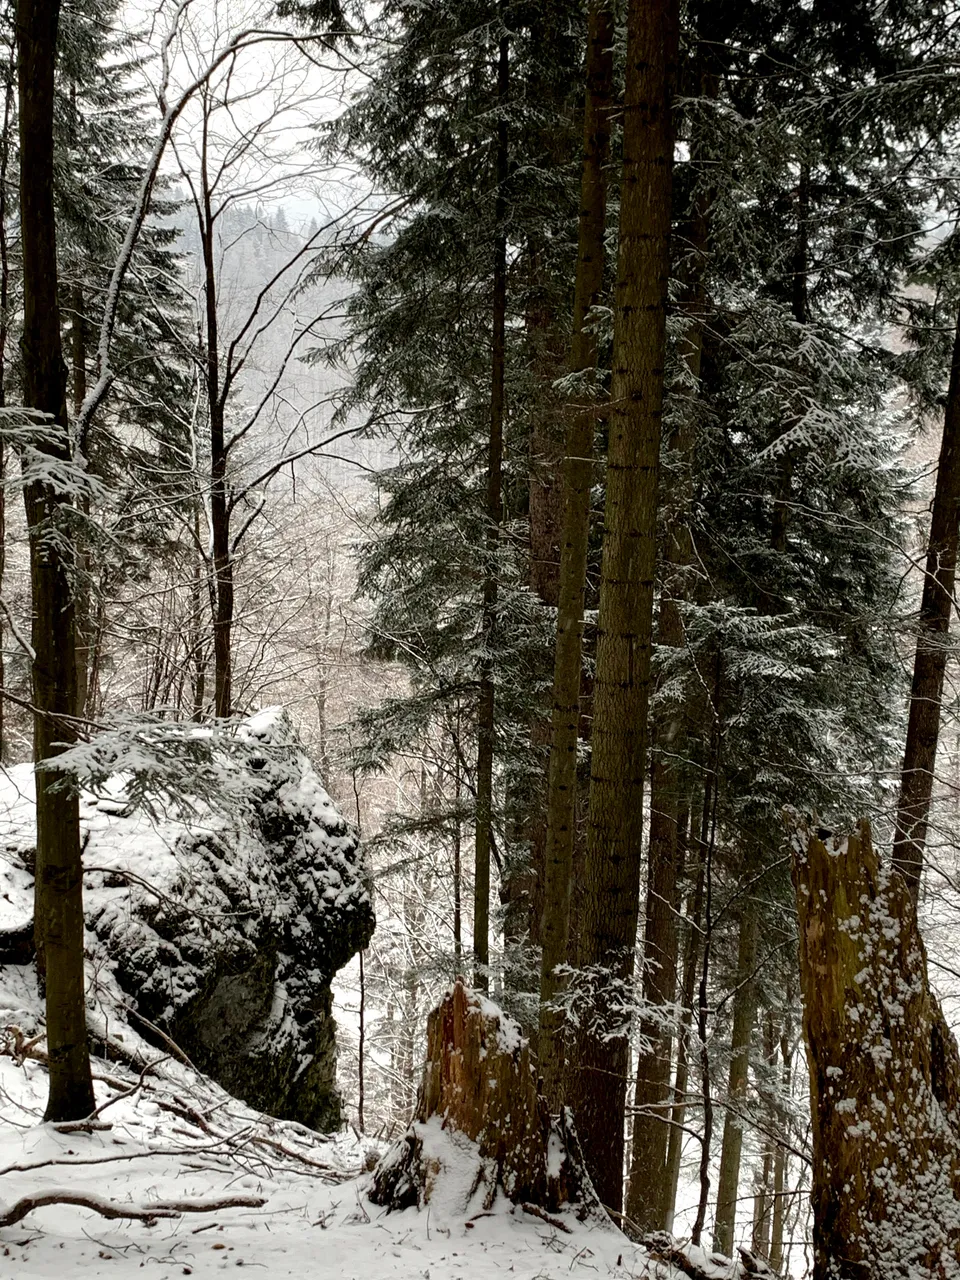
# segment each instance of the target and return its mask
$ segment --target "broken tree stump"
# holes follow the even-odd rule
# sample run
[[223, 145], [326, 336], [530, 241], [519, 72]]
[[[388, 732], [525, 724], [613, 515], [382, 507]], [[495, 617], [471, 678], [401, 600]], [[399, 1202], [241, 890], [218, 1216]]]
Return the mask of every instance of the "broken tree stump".
[[799, 916], [801, 979], [809, 1069], [813, 1143], [814, 1280], [881, 1280], [892, 1276], [941, 1277], [960, 1275], [960, 1053], [928, 981], [926, 955], [909, 886], [895, 871], [881, 866], [872, 846], [869, 823], [862, 822], [857, 833], [825, 843], [802, 824], [794, 834], [793, 872]]
[[396, 1210], [445, 1199], [451, 1211], [462, 1212], [483, 1187], [483, 1207], [488, 1209], [500, 1190], [515, 1204], [532, 1204], [551, 1211], [576, 1200], [592, 1211], [597, 1201], [583, 1167], [573, 1126], [568, 1116], [553, 1121], [546, 1100], [540, 1095], [528, 1045], [517, 1025], [491, 1002], [458, 981], [428, 1017], [426, 1061], [414, 1119], [403, 1137], [376, 1167], [369, 1196], [376, 1203]]

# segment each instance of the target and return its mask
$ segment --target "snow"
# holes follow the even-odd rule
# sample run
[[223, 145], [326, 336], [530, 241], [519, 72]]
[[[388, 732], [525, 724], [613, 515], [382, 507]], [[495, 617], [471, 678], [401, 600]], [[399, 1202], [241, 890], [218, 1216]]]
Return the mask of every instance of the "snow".
[[[61, 1205], [42, 1208], [10, 1227], [0, 1228], [0, 1277], [4, 1280], [51, 1280], [80, 1274], [85, 1280], [220, 1275], [228, 1268], [254, 1267], [269, 1277], [335, 1276], [339, 1280], [485, 1280], [508, 1274], [516, 1280], [558, 1280], [572, 1276], [640, 1277], [649, 1274], [645, 1253], [614, 1230], [585, 1226], [565, 1214], [569, 1234], [499, 1200], [490, 1211], [460, 1203], [470, 1184], [452, 1179], [426, 1210], [387, 1214], [365, 1200], [371, 1144], [351, 1134], [327, 1141], [297, 1126], [260, 1117], [178, 1063], [163, 1062], [137, 1092], [105, 1109], [102, 1119], [112, 1127], [90, 1133], [60, 1133], [37, 1122], [45, 1101], [46, 1073], [40, 1062], [0, 1057], [0, 1200], [5, 1206], [31, 1192], [60, 1188], [138, 1207], [186, 1198], [206, 1200], [227, 1195], [263, 1197], [265, 1204], [144, 1222], [105, 1219], [87, 1209]], [[136, 1084], [136, 1076], [116, 1066], [97, 1063], [97, 1104]], [[428, 1141], [459, 1161], [465, 1178], [469, 1175], [470, 1155], [436, 1125]], [[217, 1139], [182, 1117], [192, 1109], [207, 1119]], [[294, 1159], [256, 1141], [261, 1137], [295, 1153]], [[297, 1155], [328, 1166], [325, 1172], [301, 1162]]]

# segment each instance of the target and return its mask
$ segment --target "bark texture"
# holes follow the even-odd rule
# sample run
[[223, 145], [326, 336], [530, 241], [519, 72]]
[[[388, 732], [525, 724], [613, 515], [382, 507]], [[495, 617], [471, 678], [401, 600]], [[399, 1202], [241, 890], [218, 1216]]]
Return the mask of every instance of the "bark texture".
[[755, 978], [758, 921], [755, 903], [749, 898], [745, 903], [740, 921], [736, 989], [733, 1001], [731, 1052], [727, 1092], [728, 1103], [725, 1115], [718, 1180], [717, 1205], [714, 1235], [714, 1249], [728, 1256], [732, 1254], [738, 1195], [743, 1138], [742, 1113], [747, 1093], [752, 1033], [756, 1012], [756, 991]]
[[[710, 245], [712, 192], [702, 184], [695, 192], [682, 234], [680, 273], [682, 288], [679, 308], [687, 323], [679, 347], [682, 375], [671, 389], [672, 418], [666, 452], [669, 481], [664, 487], [662, 569], [657, 633], [661, 654], [686, 647], [683, 606], [690, 596], [694, 546], [690, 527], [696, 442], [696, 410], [702, 362], [707, 257]], [[652, 748], [649, 845], [643, 955], [642, 992], [645, 1003], [661, 1009], [674, 1003], [677, 985], [677, 878], [681, 857], [679, 829], [686, 788], [683, 765], [687, 725], [694, 718], [689, 696], [666, 700], [661, 683], [659, 712], [651, 719]], [[664, 1113], [669, 1109], [672, 1037], [663, 1015], [644, 1021], [640, 1032], [650, 1051], [638, 1053], [632, 1162], [627, 1201], [628, 1216], [643, 1232], [666, 1229], [669, 1176], [668, 1152], [669, 1134]], [[717, 75], [701, 70], [695, 88], [703, 99], [716, 98]], [[697, 171], [704, 167], [701, 127], [694, 125], [690, 160]]]
[[[59, 0], [18, 0], [16, 17], [19, 42], [19, 123], [21, 155], [30, 158], [20, 172], [20, 215], [23, 262], [23, 332], [21, 341], [24, 403], [51, 416], [37, 449], [64, 462], [71, 457], [66, 412], [66, 375], [61, 346], [53, 191], [53, 137], [54, 81], [59, 13]], [[95, 1109], [87, 1044], [84, 980], [82, 878], [77, 792], [56, 784], [56, 775], [39, 770], [36, 777], [37, 835], [35, 926], [41, 972], [45, 974], [50, 1090], [45, 1119], [62, 1121], [83, 1118]], [[65, 517], [70, 497], [49, 483], [28, 478], [23, 491], [29, 533], [33, 618], [34, 755], [38, 762], [49, 759], [75, 739], [76, 643], [71, 554]]]
[[499, 571], [497, 562], [503, 506], [502, 499], [503, 441], [506, 349], [506, 183], [508, 176], [508, 140], [505, 107], [509, 86], [509, 43], [505, 36], [499, 40], [497, 83], [497, 100], [500, 111], [497, 127], [497, 192], [495, 204], [496, 236], [494, 254], [491, 370], [491, 404], [486, 497], [487, 534], [486, 547], [487, 561], [483, 586], [482, 624], [486, 654], [480, 663], [477, 734], [474, 918], [475, 985], [485, 991], [488, 986], [491, 852], [493, 847], [493, 774], [495, 747], [495, 680], [493, 645], [499, 589]]
[[944, 1277], [960, 1273], [960, 1054], [928, 982], [926, 954], [918, 929], [911, 887], [901, 875], [881, 867], [872, 847], [869, 824], [862, 822], [858, 832], [827, 845], [802, 826], [794, 836], [793, 872], [799, 916], [804, 1032], [808, 1049], [813, 1139], [814, 1280], [876, 1280], [897, 1275]]
[[617, 1213], [622, 1208], [628, 1019], [623, 1018], [621, 984], [631, 981], [639, 910], [642, 821], [653, 623], [653, 602], [669, 248], [673, 137], [672, 107], [679, 28], [677, 0], [633, 0], [629, 6], [623, 128], [623, 160], [618, 271], [615, 306], [604, 544], [601, 577], [581, 961], [596, 974], [598, 994], [595, 1023], [582, 1021], [577, 1046], [576, 1113], [588, 1167], [604, 1204]]
[[[565, 1100], [566, 1074], [565, 1018], [557, 1003], [564, 981], [556, 969], [569, 961], [570, 916], [577, 820], [578, 760], [584, 606], [596, 413], [589, 404], [576, 410], [568, 429], [564, 478], [564, 510], [561, 540], [551, 742], [547, 794], [547, 821], [542, 924], [539, 1054], [544, 1093], [553, 1111], [559, 1112]], [[600, 297], [603, 280], [606, 201], [606, 164], [609, 155], [613, 82], [613, 13], [606, 0], [594, 0], [589, 10], [585, 84], [584, 142], [573, 329], [570, 360], [571, 372], [586, 373], [596, 367], [596, 338], [586, 327], [587, 316]]]
[[461, 1179], [457, 1192], [463, 1209], [483, 1187], [483, 1202], [488, 1208], [500, 1190], [516, 1203], [531, 1203], [551, 1210], [578, 1198], [588, 1205], [595, 1199], [583, 1178], [575, 1134], [565, 1114], [558, 1123], [552, 1120], [545, 1100], [539, 1093], [529, 1050], [518, 1026], [489, 1001], [458, 982], [427, 1019], [427, 1058], [413, 1122], [402, 1140], [386, 1155], [375, 1172], [370, 1198], [376, 1203], [400, 1209], [430, 1202], [441, 1186], [448, 1198], [452, 1181]]
[[910, 887], [915, 900], [919, 889], [938, 742], [943, 684], [947, 658], [950, 619], [953, 607], [960, 524], [960, 319], [958, 315], [933, 504], [920, 615], [893, 854], [894, 863]]

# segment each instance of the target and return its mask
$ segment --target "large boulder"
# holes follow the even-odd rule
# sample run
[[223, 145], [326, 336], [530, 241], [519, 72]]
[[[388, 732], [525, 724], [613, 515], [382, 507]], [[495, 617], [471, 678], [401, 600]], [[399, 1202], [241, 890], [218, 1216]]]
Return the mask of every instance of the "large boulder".
[[[166, 1035], [199, 1068], [253, 1107], [327, 1132], [340, 1124], [331, 987], [332, 978], [372, 936], [374, 917], [355, 830], [334, 807], [284, 712], [273, 708], [244, 722], [238, 732], [240, 755], [231, 754], [233, 813], [210, 801], [179, 801], [131, 811], [122, 776], [81, 797], [89, 1017], [92, 1034], [110, 1050], [122, 1047], [125, 1025], [167, 1050]], [[9, 769], [0, 796], [0, 965], [22, 966], [32, 910], [30, 873], [35, 842], [31, 766]], [[11, 972], [0, 976], [0, 1020], [21, 1014], [2, 993], [25, 989]]]

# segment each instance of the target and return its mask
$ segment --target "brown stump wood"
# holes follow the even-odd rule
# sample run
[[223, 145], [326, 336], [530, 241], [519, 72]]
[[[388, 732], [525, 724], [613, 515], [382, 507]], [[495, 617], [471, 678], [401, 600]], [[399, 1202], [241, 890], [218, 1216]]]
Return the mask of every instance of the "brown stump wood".
[[960, 1054], [928, 981], [925, 949], [919, 934], [911, 888], [898, 873], [880, 865], [872, 846], [869, 823], [862, 822], [857, 833], [825, 843], [802, 824], [794, 833], [793, 873], [799, 914], [804, 1029], [808, 1050], [813, 1131], [814, 1280], [877, 1280], [897, 1275], [940, 1277], [958, 1274], [960, 1267]]
[[483, 1187], [483, 1207], [489, 1209], [500, 1190], [513, 1202], [553, 1211], [565, 1203], [579, 1202], [582, 1215], [602, 1212], [583, 1169], [575, 1132], [567, 1115], [552, 1120], [546, 1100], [540, 1095], [528, 1045], [517, 1024], [503, 1014], [495, 1004], [458, 981], [428, 1017], [426, 1062], [414, 1118], [405, 1135], [375, 1168], [370, 1200], [396, 1210], [421, 1205], [439, 1199], [438, 1190], [459, 1180], [459, 1205], [464, 1211]]

